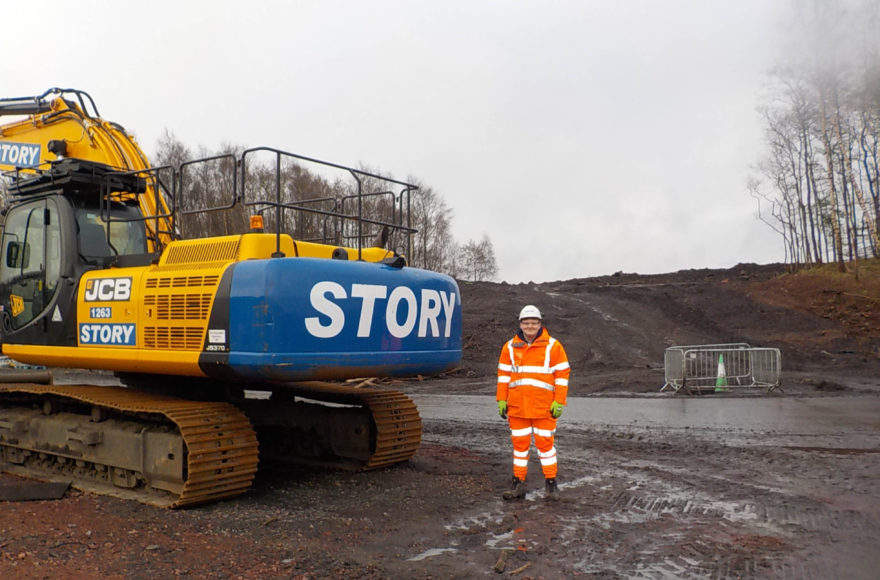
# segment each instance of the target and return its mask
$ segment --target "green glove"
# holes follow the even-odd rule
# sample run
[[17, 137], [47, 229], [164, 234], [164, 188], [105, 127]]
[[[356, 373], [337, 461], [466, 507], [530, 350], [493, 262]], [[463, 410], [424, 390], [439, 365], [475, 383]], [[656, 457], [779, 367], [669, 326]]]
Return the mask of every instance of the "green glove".
[[498, 410], [499, 414], [501, 418], [506, 419], [507, 417], [507, 400], [500, 400], [497, 402]]
[[564, 405], [561, 404], [554, 400], [551, 404], [550, 411], [551, 415], [555, 418], [559, 418], [563, 413]]

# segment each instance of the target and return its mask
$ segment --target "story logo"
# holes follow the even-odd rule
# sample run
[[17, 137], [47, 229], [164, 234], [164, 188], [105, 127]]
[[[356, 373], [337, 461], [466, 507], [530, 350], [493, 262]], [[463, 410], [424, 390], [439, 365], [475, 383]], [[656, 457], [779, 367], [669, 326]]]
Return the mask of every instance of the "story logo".
[[81, 323], [79, 326], [80, 332], [79, 334], [80, 344], [118, 345], [123, 346], [134, 346], [136, 337], [134, 332], [135, 328], [135, 324], [107, 324]]
[[19, 167], [30, 167], [39, 164], [40, 158], [40, 144], [16, 143], [2, 143], [0, 146], [0, 165], [7, 165]]
[[377, 307], [382, 308], [380, 302], [384, 301], [384, 322], [388, 333], [397, 338], [405, 338], [415, 331], [418, 337], [450, 337], [456, 297], [455, 293], [423, 288], [418, 295], [408, 286], [397, 286], [390, 291], [386, 285], [352, 284], [349, 294], [342, 285], [331, 281], [323, 281], [315, 284], [310, 291], [310, 300], [312, 307], [326, 318], [316, 316], [305, 318], [306, 329], [312, 335], [319, 338], [333, 338], [342, 332], [346, 324], [345, 310], [335, 301], [350, 300], [360, 300], [360, 307], [356, 337], [362, 338], [369, 337], [372, 332], [373, 316]]

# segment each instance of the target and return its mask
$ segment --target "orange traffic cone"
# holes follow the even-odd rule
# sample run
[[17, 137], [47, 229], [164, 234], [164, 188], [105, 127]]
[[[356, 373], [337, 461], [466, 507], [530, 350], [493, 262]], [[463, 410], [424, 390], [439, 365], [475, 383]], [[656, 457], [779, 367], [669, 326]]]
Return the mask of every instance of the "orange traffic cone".
[[728, 383], [726, 373], [724, 362], [723, 354], [719, 354], [715, 393], [716, 392], [723, 392], [727, 390]]

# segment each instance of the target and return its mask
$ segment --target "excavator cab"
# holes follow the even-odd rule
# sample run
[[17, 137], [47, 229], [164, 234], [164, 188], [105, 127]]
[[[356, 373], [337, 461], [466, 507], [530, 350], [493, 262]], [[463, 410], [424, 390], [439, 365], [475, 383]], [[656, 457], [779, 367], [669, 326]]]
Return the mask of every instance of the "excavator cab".
[[10, 190], [13, 202], [6, 212], [0, 251], [0, 330], [4, 337], [17, 333], [16, 339], [32, 344], [75, 345], [74, 320], [66, 321], [62, 313], [75, 311], [76, 281], [87, 271], [133, 262], [149, 262], [156, 257], [149, 253], [144, 222], [136, 201], [122, 199], [119, 191], [109, 191], [123, 186], [136, 190], [140, 187], [137, 179], [113, 185], [99, 165], [76, 160], [54, 162], [50, 169], [13, 180]]

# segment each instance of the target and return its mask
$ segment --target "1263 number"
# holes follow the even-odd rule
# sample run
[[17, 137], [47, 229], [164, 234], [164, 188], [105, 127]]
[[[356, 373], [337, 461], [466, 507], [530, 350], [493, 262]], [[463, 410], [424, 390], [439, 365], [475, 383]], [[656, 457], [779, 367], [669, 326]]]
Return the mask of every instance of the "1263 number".
[[94, 319], [108, 319], [112, 318], [112, 307], [90, 307], [90, 317]]

